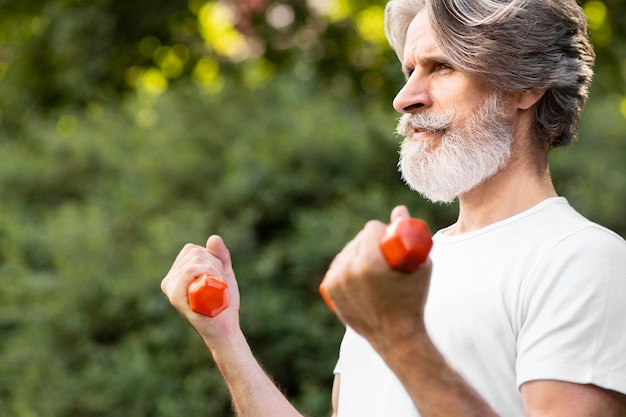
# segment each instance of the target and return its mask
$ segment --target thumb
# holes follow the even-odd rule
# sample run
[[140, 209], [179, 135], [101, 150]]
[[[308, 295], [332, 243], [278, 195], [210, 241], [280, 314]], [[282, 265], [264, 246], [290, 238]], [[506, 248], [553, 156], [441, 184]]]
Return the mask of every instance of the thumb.
[[391, 213], [390, 220], [393, 221], [398, 218], [409, 217], [410, 217], [410, 213], [407, 207], [403, 205], [399, 205], [394, 208]]
[[206, 248], [212, 255], [216, 257], [221, 261], [223, 266], [225, 270], [229, 270], [231, 267], [231, 258], [230, 253], [223, 240], [219, 235], [213, 235], [208, 238], [206, 245]]

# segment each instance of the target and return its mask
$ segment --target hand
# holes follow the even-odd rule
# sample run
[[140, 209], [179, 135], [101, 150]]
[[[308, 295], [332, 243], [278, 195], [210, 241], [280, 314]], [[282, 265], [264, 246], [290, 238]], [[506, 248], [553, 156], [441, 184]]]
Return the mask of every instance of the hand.
[[[238, 315], [240, 299], [236, 280], [231, 261], [230, 254], [221, 237], [212, 235], [208, 240], [205, 247], [193, 244], [186, 244], [178, 255], [168, 273], [162, 281], [161, 286], [162, 291], [168, 296], [170, 302], [202, 337], [209, 348], [213, 345], [227, 338], [239, 330], [239, 319]], [[230, 306], [216, 317], [212, 318], [193, 312], [189, 307], [188, 294], [187, 290], [190, 283], [196, 278], [205, 273], [220, 277], [226, 281], [230, 297]]]
[[[341, 320], [373, 343], [378, 341], [386, 343], [397, 338], [407, 337], [424, 330], [423, 313], [427, 295], [432, 266], [429, 259], [414, 272], [410, 273], [393, 270], [387, 263], [379, 247], [379, 241], [387, 225], [379, 221], [369, 221], [354, 239], [340, 252], [332, 263], [324, 279], [324, 287], [327, 295], [332, 301], [336, 313]], [[392, 211], [391, 220], [401, 217], [409, 217], [407, 207], [399, 206]]]

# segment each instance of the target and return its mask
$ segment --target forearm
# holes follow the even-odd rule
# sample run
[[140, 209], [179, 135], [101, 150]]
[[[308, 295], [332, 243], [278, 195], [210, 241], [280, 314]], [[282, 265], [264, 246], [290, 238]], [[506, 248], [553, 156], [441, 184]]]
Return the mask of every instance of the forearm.
[[471, 417], [497, 417], [496, 413], [474, 389], [454, 370], [448, 364], [425, 333], [409, 338], [405, 338], [397, 343], [381, 342], [374, 342], [373, 345], [387, 364], [395, 373], [411, 397], [422, 417], [452, 417], [456, 416]]
[[223, 376], [230, 391], [234, 408], [238, 417], [303, 417], [288, 401], [265, 372], [253, 355], [242, 333], [238, 333], [228, 338], [229, 340], [218, 346], [207, 346], [212, 354], [216, 364]]

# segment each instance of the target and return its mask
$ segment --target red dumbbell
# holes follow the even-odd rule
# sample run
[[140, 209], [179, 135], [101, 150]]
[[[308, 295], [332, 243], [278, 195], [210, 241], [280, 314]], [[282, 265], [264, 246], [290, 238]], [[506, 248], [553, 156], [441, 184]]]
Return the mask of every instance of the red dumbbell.
[[203, 274], [190, 283], [188, 290], [189, 304], [192, 311], [211, 317], [215, 317], [223, 311], [229, 306], [230, 302], [228, 286], [222, 278], [207, 274]]
[[432, 247], [432, 235], [427, 225], [423, 220], [409, 217], [397, 218], [387, 226], [379, 242], [379, 246], [389, 265], [395, 269], [406, 272], [412, 272], [418, 269], [420, 265], [426, 261]]
[[[420, 265], [426, 261], [433, 244], [431, 233], [426, 223], [419, 219], [408, 217], [400, 217], [388, 224], [379, 242], [379, 246], [388, 264], [394, 269], [405, 272], [412, 272], [418, 269]], [[333, 305], [324, 288], [324, 281], [321, 282], [319, 289], [322, 297], [331, 311], [334, 311]]]

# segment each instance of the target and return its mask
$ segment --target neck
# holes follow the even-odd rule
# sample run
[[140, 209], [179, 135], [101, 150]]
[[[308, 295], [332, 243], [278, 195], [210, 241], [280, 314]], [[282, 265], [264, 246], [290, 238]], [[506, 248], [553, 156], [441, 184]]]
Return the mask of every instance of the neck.
[[474, 231], [527, 210], [548, 198], [557, 196], [551, 178], [548, 166], [546, 152], [540, 149], [526, 150], [516, 150], [514, 145], [511, 159], [504, 168], [492, 177], [459, 197], [459, 217], [455, 225], [448, 230], [448, 234], [454, 235]]

